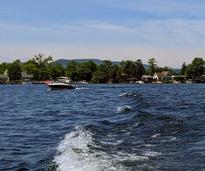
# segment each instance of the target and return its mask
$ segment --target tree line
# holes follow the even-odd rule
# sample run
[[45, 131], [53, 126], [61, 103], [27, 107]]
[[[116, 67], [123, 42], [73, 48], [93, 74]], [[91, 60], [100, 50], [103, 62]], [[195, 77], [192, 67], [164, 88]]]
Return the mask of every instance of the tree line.
[[[145, 67], [140, 59], [135, 60], [137, 61], [127, 60], [123, 60], [118, 64], [114, 64], [109, 60], [105, 60], [99, 65], [91, 61], [80, 63], [73, 61], [69, 62], [65, 68], [61, 65], [54, 62], [52, 57], [50, 56], [47, 57], [41, 54], [37, 54], [31, 59], [26, 62], [21, 62], [20, 60], [16, 60], [11, 63], [0, 63], [0, 74], [2, 74], [7, 70], [8, 75], [11, 81], [17, 81], [21, 80], [21, 75], [22, 71], [26, 71], [29, 74], [33, 74], [33, 81], [54, 80], [61, 76], [65, 76], [69, 77], [72, 81], [84, 81], [96, 83], [116, 83], [134, 81], [140, 80], [142, 76], [146, 74], [153, 76], [155, 72], [169, 71], [172, 74], [177, 74], [172, 68], [168, 67], [159, 67], [155, 58], [149, 58], [148, 65], [145, 69]], [[185, 62], [182, 66], [180, 74], [186, 75], [189, 79], [195, 80], [199, 79], [205, 72], [205, 61], [201, 58], [196, 58], [191, 62], [193, 63], [186, 65]]]
[[205, 78], [201, 78], [205, 75], [205, 62], [203, 58], [199, 58], [198, 57], [194, 58], [194, 59], [191, 64], [186, 65], [186, 63], [183, 63], [181, 70], [181, 74], [184, 75], [188, 76], [186, 77], [195, 81], [199, 81], [204, 79]]

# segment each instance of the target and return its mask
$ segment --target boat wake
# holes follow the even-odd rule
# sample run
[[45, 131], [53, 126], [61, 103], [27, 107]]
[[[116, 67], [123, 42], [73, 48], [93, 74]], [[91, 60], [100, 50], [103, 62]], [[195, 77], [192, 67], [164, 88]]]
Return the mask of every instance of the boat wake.
[[77, 90], [89, 90], [89, 88], [85, 87], [76, 87]]
[[[178, 152], [179, 145], [182, 150], [187, 151], [182, 147], [186, 140], [182, 141], [181, 137], [185, 132], [189, 132], [190, 127], [185, 122], [182, 117], [168, 114], [160, 114], [155, 109], [154, 112], [150, 109], [150, 103], [140, 93], [122, 93], [117, 104], [122, 104], [113, 110], [113, 104], [111, 110], [102, 110], [100, 114], [95, 115], [95, 121], [80, 124], [85, 126], [76, 128], [71, 132], [67, 134], [63, 140], [61, 140], [57, 148], [57, 154], [54, 158], [54, 162], [56, 165], [58, 171], [110, 171], [143, 170], [158, 170], [162, 168], [161, 170], [172, 170], [173, 164], [178, 160], [171, 161], [166, 157], [174, 157], [173, 156], [181, 157], [181, 153]], [[163, 166], [158, 162], [162, 160], [166, 162], [166, 166]], [[173, 151], [167, 151], [167, 149], [172, 149]], [[186, 167], [185, 165], [180, 167]]]
[[123, 171], [128, 170], [130, 164], [133, 165], [139, 169], [144, 167], [142, 167], [142, 162], [146, 162], [149, 161], [149, 156], [154, 156], [153, 152], [146, 152], [150, 155], [137, 155], [137, 154], [118, 151], [113, 150], [112, 152], [108, 152], [102, 147], [109, 146], [113, 146], [113, 148], [118, 146], [120, 142], [115, 144], [105, 140], [105, 141], [100, 140], [100, 142], [97, 146], [95, 141], [96, 141], [93, 137], [92, 133], [90, 131], [86, 131], [85, 128], [77, 128], [72, 132], [67, 134], [64, 139], [60, 142], [57, 148], [57, 154], [54, 159], [54, 161], [57, 166], [57, 171]]
[[112, 170], [116, 170], [115, 168], [111, 166], [112, 164], [110, 161], [108, 156], [104, 152], [100, 152], [94, 151], [90, 149], [90, 146], [93, 146], [92, 137], [91, 133], [87, 131], [86, 131], [82, 128], [77, 128], [76, 130], [66, 135], [64, 139], [62, 140], [57, 148], [58, 154], [54, 159], [55, 163], [59, 166], [57, 170], [62, 171], [98, 171], [107, 170], [111, 171]]
[[129, 105], [122, 105], [124, 106], [117, 107], [117, 113], [121, 113], [128, 112], [132, 111], [132, 107]]

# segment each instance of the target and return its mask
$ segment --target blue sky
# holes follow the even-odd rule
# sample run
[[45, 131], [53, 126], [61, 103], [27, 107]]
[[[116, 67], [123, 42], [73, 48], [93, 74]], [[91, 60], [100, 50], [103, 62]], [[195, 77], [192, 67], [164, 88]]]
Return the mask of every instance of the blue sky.
[[39, 53], [43, 53], [46, 55], [51, 55], [56, 58], [95, 58], [117, 60], [130, 59], [134, 60], [141, 58], [145, 64], [149, 58], [154, 57], [157, 59], [159, 65], [169, 65], [173, 67], [180, 67], [183, 61], [190, 62], [195, 56], [204, 57], [205, 53], [204, 49], [205, 45], [205, 0], [199, 0], [126, 0], [44, 0], [20, 0], [16, 1], [12, 0], [0, 0], [0, 61], [9, 61], [18, 58], [24, 61]]

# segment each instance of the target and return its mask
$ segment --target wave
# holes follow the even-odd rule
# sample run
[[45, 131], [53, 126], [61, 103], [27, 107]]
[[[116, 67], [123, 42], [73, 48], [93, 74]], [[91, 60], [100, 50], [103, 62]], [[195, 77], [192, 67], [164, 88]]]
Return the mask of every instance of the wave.
[[119, 97], [124, 97], [131, 96], [131, 93], [123, 92], [125, 93], [121, 93], [120, 92]]
[[136, 97], [138, 95], [136, 93], [126, 92], [122, 92], [124, 93], [120, 93], [119, 96], [120, 97]]
[[121, 113], [128, 112], [132, 111], [132, 107], [128, 105], [122, 105], [124, 106], [117, 107], [117, 113]]
[[76, 130], [72, 132], [67, 134], [64, 139], [60, 142], [57, 148], [58, 154], [54, 157], [54, 161], [57, 166], [57, 171], [122, 171], [129, 170], [128, 164], [133, 164], [134, 168], [142, 167], [142, 162], [149, 161], [149, 156], [159, 155], [159, 153], [151, 152], [140, 155], [133, 153], [117, 151], [114, 150], [107, 152], [101, 147], [105, 144], [113, 147], [113, 148], [123, 142], [119, 141], [113, 143], [105, 140], [105, 142], [101, 139], [97, 146], [93, 137], [94, 136], [91, 132], [86, 130], [83, 128], [76, 128]]
[[146, 151], [145, 153], [144, 151], [144, 156], [150, 157], [154, 157], [162, 155], [162, 153], [161, 152], [151, 151]]
[[89, 88], [85, 87], [76, 87], [76, 89], [81, 90], [89, 90]]
[[93, 145], [92, 138], [92, 136], [90, 132], [86, 131], [82, 128], [77, 128], [76, 131], [67, 134], [64, 139], [60, 142], [58, 147], [57, 148], [58, 154], [59, 155], [55, 156], [54, 161], [58, 166], [57, 170], [62, 171], [97, 171], [108, 170], [106, 171], [116, 170], [118, 170], [113, 167], [111, 162], [109, 158], [106, 154], [105, 152], [97, 151], [93, 151], [89, 147]]

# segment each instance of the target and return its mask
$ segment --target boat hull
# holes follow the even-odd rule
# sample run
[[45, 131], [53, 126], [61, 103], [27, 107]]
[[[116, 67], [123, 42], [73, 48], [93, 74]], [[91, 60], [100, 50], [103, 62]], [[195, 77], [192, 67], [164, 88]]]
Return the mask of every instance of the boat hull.
[[51, 90], [55, 90], [68, 89], [75, 89], [75, 86], [66, 84], [50, 84], [48, 85]]

